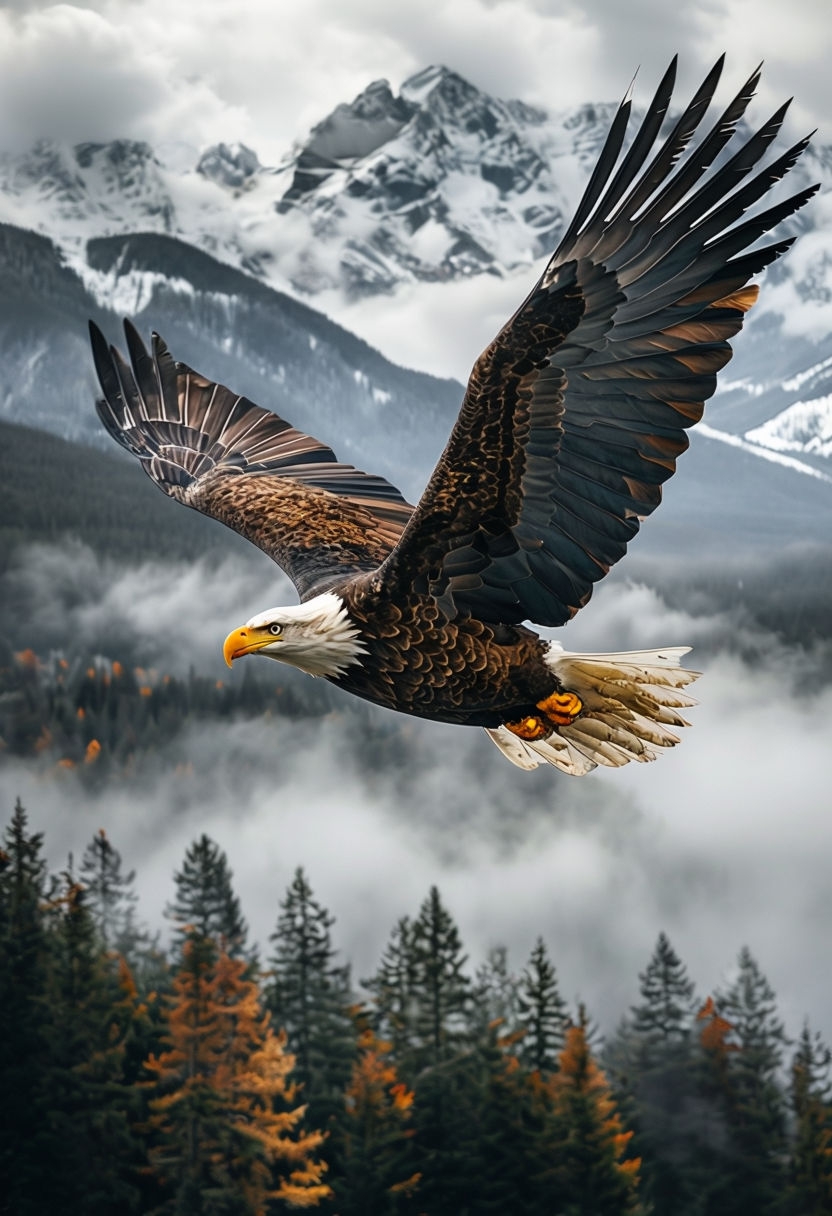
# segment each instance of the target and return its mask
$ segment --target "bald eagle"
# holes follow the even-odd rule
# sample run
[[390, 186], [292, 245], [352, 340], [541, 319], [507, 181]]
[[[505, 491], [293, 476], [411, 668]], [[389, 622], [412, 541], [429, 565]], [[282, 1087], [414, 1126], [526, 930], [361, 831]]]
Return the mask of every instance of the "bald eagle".
[[167, 495], [224, 523], [264, 550], [294, 581], [301, 603], [258, 612], [224, 640], [226, 662], [251, 654], [281, 660], [381, 706], [436, 721], [482, 727], [505, 756], [524, 770], [545, 762], [571, 774], [648, 759], [679, 741], [672, 728], [687, 725], [679, 710], [694, 703], [684, 689], [697, 675], [679, 665], [687, 646], [635, 653], [575, 654], [531, 631], [524, 622], [561, 627], [580, 609], [655, 507], [724, 364], [758, 289], [748, 281], [788, 249], [790, 238], [760, 244], [758, 239], [804, 204], [817, 187], [808, 188], [741, 219], [790, 170], [809, 142], [804, 138], [765, 167], [756, 168], [781, 127], [787, 106], [725, 156], [760, 77], [757, 70], [706, 133], [689, 146], [710, 105], [723, 66], [720, 59], [662, 141], [659, 134], [670, 105], [676, 66], [674, 59], [628, 145], [625, 135], [632, 101], [621, 103], [573, 219], [536, 285], [474, 365], [456, 424], [417, 507], [385, 480], [340, 462], [325, 444], [172, 358], [157, 334], [148, 353], [130, 322], [124, 323], [130, 363], [91, 325], [94, 359], [103, 395], [96, 408], [105, 427]]

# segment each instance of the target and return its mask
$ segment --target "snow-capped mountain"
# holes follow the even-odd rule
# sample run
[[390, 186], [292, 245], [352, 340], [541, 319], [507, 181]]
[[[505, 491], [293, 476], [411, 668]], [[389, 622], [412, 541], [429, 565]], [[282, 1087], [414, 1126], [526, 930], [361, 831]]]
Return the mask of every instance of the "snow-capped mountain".
[[[246, 350], [273, 383], [279, 407], [301, 424], [293, 403], [308, 386], [297, 350], [322, 350], [316, 325], [306, 317], [296, 346], [258, 336], [256, 352], [240, 329], [242, 314], [256, 305], [263, 317], [286, 313], [287, 298], [277, 307], [268, 287], [324, 304], [328, 312], [375, 343], [370, 296], [453, 292], [479, 276], [501, 288], [509, 302], [496, 325], [522, 297], [539, 262], [551, 251], [595, 161], [615, 106], [590, 103], [559, 115], [491, 97], [444, 67], [430, 67], [405, 81], [397, 95], [385, 80], [371, 83], [354, 101], [337, 106], [278, 166], [264, 166], [253, 149], [225, 143], [197, 151], [124, 140], [67, 147], [43, 140], [27, 154], [0, 157], [0, 221], [44, 233], [64, 259], [64, 270], [50, 268], [50, 292], [60, 280], [82, 312], [127, 313], [195, 335], [206, 328], [220, 335], [220, 355]], [[707, 413], [710, 426], [754, 449], [785, 454], [828, 473], [832, 436], [832, 148], [816, 142], [791, 176], [790, 189], [818, 180], [823, 192], [792, 222], [802, 239], [773, 269]], [[72, 417], [52, 418], [46, 398], [34, 391], [55, 349], [34, 341], [14, 345], [16, 378], [3, 389], [4, 410], [78, 434]], [[368, 373], [358, 358], [347, 395], [360, 413], [383, 413], [397, 392]], [[25, 255], [9, 227], [0, 253], [13, 264]], [[239, 277], [219, 290], [223, 264]], [[199, 260], [200, 250], [212, 258], [210, 274]], [[174, 240], [153, 246], [152, 233]], [[81, 337], [73, 357], [80, 365]], [[442, 396], [444, 410], [456, 392]]]
[[495, 100], [444, 67], [431, 67], [406, 81], [396, 97], [385, 80], [373, 82], [351, 103], [338, 106], [276, 168], [261, 165], [255, 151], [240, 145], [218, 144], [184, 162], [181, 147], [166, 155], [141, 142], [123, 140], [67, 147], [41, 140], [28, 154], [0, 159], [0, 220], [43, 232], [76, 258], [89, 237], [150, 230], [177, 236], [274, 284], [309, 295], [334, 287], [350, 297], [390, 290], [403, 281], [440, 281], [482, 273], [505, 274], [550, 252], [571, 204], [605, 134], [612, 105], [589, 105], [553, 117], [520, 102]]
[[[340, 105], [276, 166], [262, 166], [254, 149], [224, 144], [189, 153], [177, 145], [166, 150], [127, 140], [67, 147], [41, 140], [28, 154], [0, 157], [0, 220], [41, 231], [74, 257], [81, 256], [89, 237], [151, 230], [176, 236], [279, 287], [307, 295], [336, 290], [348, 298], [389, 291], [406, 282], [440, 282], [482, 274], [505, 275], [529, 266], [552, 250], [604, 139], [614, 105], [591, 104], [553, 115], [521, 103], [491, 97], [445, 67], [430, 67], [408, 79], [395, 96], [387, 81], [374, 81], [352, 103]], [[801, 299], [825, 300], [832, 289], [832, 252], [823, 236], [823, 258], [815, 251], [800, 277]], [[817, 145], [791, 175], [795, 188], [815, 179], [832, 189], [832, 149]]]

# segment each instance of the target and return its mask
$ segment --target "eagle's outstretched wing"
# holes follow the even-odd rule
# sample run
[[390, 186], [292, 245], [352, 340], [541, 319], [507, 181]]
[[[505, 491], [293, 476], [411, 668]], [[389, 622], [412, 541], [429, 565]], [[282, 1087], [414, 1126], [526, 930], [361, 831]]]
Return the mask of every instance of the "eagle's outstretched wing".
[[375, 569], [392, 550], [413, 510], [391, 483], [338, 462], [332, 451], [319, 441], [296, 430], [279, 417], [173, 360], [161, 339], [154, 334], [152, 355], [147, 351], [133, 325], [124, 323], [132, 367], [91, 323], [90, 328], [95, 363], [104, 398], [96, 403], [99, 415], [110, 435], [139, 458], [147, 474], [170, 496], [226, 524], [265, 551], [286, 570], [305, 600], [349, 576]]
[[433, 595], [450, 615], [463, 611], [493, 621], [562, 625], [589, 599], [593, 586], [623, 554], [642, 521], [660, 502], [661, 488], [687, 444], [685, 430], [701, 418], [704, 401], [715, 392], [716, 375], [732, 354], [727, 340], [737, 333], [758, 289], [747, 281], [787, 249], [788, 239], [749, 250], [761, 236], [804, 204], [817, 187], [806, 189], [740, 223], [740, 218], [792, 167], [808, 141], [804, 140], [749, 177], [782, 126], [785, 105], [712, 174], [706, 173], [732, 137], [759, 80], [757, 70], [706, 135], [682, 158], [712, 99], [722, 67], [720, 60], [647, 164], [669, 105], [676, 72], [673, 60], [627, 152], [621, 156], [631, 101], [622, 102], [576, 215], [541, 278], [523, 304], [475, 364], [457, 423], [433, 476], [400, 541], [382, 569], [389, 589]]

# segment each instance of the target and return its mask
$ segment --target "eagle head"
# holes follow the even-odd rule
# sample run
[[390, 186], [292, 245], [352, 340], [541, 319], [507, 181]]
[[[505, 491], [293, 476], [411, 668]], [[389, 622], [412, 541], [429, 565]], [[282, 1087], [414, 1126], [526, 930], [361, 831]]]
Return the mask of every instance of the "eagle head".
[[229, 667], [236, 658], [255, 653], [293, 665], [313, 676], [337, 677], [367, 650], [360, 638], [360, 632], [350, 617], [342, 598], [328, 591], [298, 606], [276, 607], [251, 618], [246, 624], [230, 633], [224, 642], [223, 653]]

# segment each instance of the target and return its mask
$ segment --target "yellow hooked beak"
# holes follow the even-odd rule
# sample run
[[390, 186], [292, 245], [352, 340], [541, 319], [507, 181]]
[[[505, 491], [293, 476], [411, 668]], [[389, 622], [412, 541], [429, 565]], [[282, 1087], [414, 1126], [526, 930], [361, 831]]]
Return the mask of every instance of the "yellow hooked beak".
[[279, 640], [279, 636], [273, 635], [268, 628], [253, 628], [244, 626], [232, 631], [227, 637], [223, 645], [223, 655], [226, 663], [230, 668], [234, 660], [247, 654], [255, 652]]

